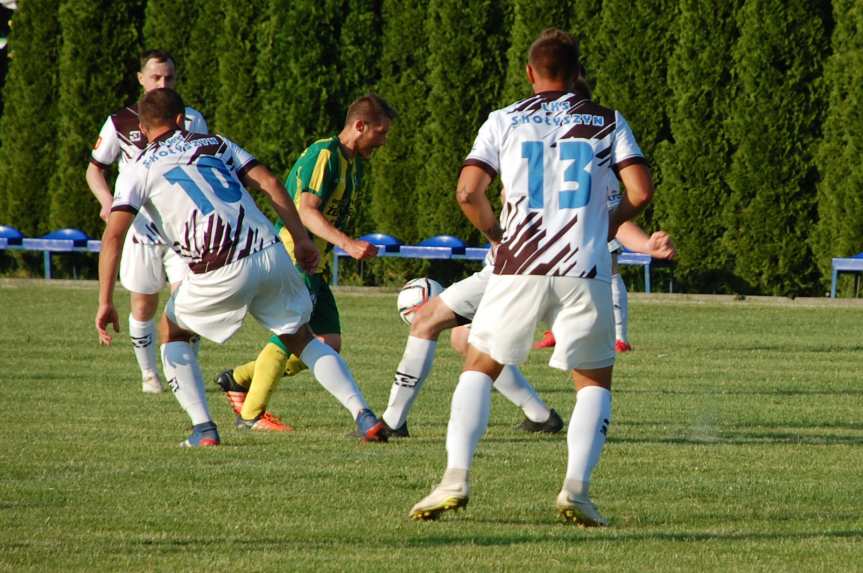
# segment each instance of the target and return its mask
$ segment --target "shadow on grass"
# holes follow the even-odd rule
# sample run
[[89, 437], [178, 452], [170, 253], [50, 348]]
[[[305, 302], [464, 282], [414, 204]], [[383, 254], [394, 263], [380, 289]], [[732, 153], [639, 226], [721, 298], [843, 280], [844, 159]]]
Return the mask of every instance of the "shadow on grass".
[[740, 339], [726, 338], [724, 343], [718, 342], [708, 347], [692, 346], [692, 350], [708, 356], [715, 355], [719, 352], [729, 351], [742, 354], [750, 354], [754, 352], [775, 352], [783, 354], [793, 353], [796, 357], [805, 354], [817, 354], [843, 352], [853, 353], [863, 351], [863, 346], [856, 344], [834, 344], [819, 346], [804, 343], [798, 344], [791, 342], [778, 341], [774, 344], [765, 344], [751, 345], [745, 340], [739, 343], [729, 342]]
[[[777, 445], [798, 444], [815, 445], [863, 445], [863, 436], [834, 434], [806, 435], [791, 431], [783, 432], [768, 431], [762, 432], [750, 431], [736, 432], [725, 429], [714, 434], [700, 433], [687, 427], [681, 429], [678, 435], [653, 436], [622, 436], [613, 432], [608, 439], [609, 443], [657, 444], [680, 445]], [[535, 434], [512, 436], [490, 434], [483, 439], [483, 443], [504, 444], [527, 444], [541, 442], [566, 442], [566, 433], [558, 434]], [[863, 429], [858, 425], [838, 426], [834, 428]], [[812, 429], [820, 426], [811, 426]]]
[[[863, 530], [847, 530], [801, 533], [774, 532], [718, 533], [696, 532], [657, 532], [623, 531], [612, 528], [585, 530], [562, 524], [561, 527], [572, 527], [573, 531], [580, 534], [578, 538], [579, 542], [634, 542], [669, 541], [673, 542], [714, 541], [775, 541], [806, 540], [827, 538], [863, 540]], [[433, 535], [407, 539], [404, 544], [408, 546], [429, 547], [455, 544], [459, 545], [467, 543], [483, 546], [503, 546], [530, 543], [559, 543], [559, 537], [550, 537], [542, 532], [517, 535], [508, 534], [502, 535]], [[507, 523], [495, 520], [475, 520], [474, 523], [485, 523], [491, 525], [501, 525]]]
[[763, 432], [765, 433], [751, 432], [746, 434], [736, 435], [702, 435], [655, 437], [646, 438], [642, 437], [623, 437], [617, 436], [609, 438], [609, 443], [659, 444], [678, 445], [784, 445], [791, 444], [814, 445], [863, 445], [863, 436], [830, 435], [814, 436], [807, 436], [794, 433]]
[[863, 388], [851, 388], [845, 387], [828, 390], [820, 389], [783, 389], [779, 388], [751, 389], [738, 389], [730, 390], [719, 388], [698, 388], [689, 390], [661, 388], [641, 388], [619, 387], [614, 389], [615, 394], [638, 394], [694, 396], [719, 395], [724, 396], [767, 396], [771, 397], [784, 396], [863, 396]]
[[[793, 429], [806, 429], [810, 430], [825, 429], [854, 430], [863, 430], [863, 422], [832, 422], [819, 420], [811, 422], [790, 421], [768, 422], [760, 422], [749, 424], [722, 424], [717, 427], [723, 431], [752, 431], [758, 428], [774, 428], [786, 430]], [[670, 424], [665, 420], [649, 421], [635, 421], [627, 420], [616, 423], [618, 428], [635, 427], [644, 427], [651, 428], [660, 427], [667, 428]], [[691, 428], [691, 426], [676, 423], [671, 425], [678, 428]]]
[[[579, 543], [684, 542], [705, 542], [728, 541], [747, 542], [802, 541], [823, 539], [863, 540], [863, 530], [853, 529], [830, 531], [792, 532], [713, 532], [685, 531], [677, 532], [618, 529], [613, 526], [606, 529], [585, 529], [565, 524], [519, 522], [491, 519], [465, 520], [462, 525], [479, 524], [494, 526], [549, 526], [540, 531], [509, 531], [499, 534], [478, 533], [465, 531], [455, 522], [451, 524], [459, 528], [448, 531], [441, 531], [441, 524], [448, 525], [447, 521], [416, 524], [416, 530], [410, 537], [398, 536], [382, 539], [370, 539], [366, 537], [314, 538], [304, 538], [288, 534], [284, 537], [267, 537], [257, 536], [173, 539], [130, 539], [114, 548], [117, 553], [127, 554], [131, 547], [144, 547], [166, 552], [177, 551], [206, 551], [214, 547], [229, 553], [238, 549], [251, 552], [292, 548], [323, 549], [355, 545], [368, 549], [390, 547], [395, 549], [414, 548], [428, 549], [438, 547], [469, 545], [492, 547], [531, 544], [557, 544], [570, 533], [577, 537]], [[0, 541], [0, 549], [8, 550], [50, 546], [50, 541]]]

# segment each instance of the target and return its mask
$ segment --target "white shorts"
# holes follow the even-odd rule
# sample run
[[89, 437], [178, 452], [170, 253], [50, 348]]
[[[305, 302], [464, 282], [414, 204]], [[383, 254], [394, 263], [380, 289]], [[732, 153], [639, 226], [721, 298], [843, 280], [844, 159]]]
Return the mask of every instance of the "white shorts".
[[613, 309], [610, 284], [593, 279], [523, 275], [496, 275], [492, 274], [472, 325], [469, 343], [501, 364], [519, 364], [527, 358], [538, 322], [542, 320], [549, 324], [556, 340], [556, 345], [548, 365], [562, 370], [603, 368], [613, 365], [615, 359]]
[[443, 303], [459, 317], [463, 319], [458, 323], [466, 323], [472, 321], [485, 291], [489, 280], [493, 273], [492, 265], [486, 265], [482, 270], [450, 286], [439, 295]]
[[311, 318], [312, 304], [308, 289], [285, 249], [278, 243], [259, 252], [216, 270], [201, 274], [190, 273], [173, 294], [164, 311], [171, 322], [217, 343], [224, 343], [240, 328], [247, 313], [251, 314], [266, 328], [277, 335], [294, 333]]
[[149, 294], [159, 293], [167, 283], [173, 284], [181, 282], [189, 273], [188, 266], [172, 249], [165, 245], [151, 245], [133, 241], [133, 233], [129, 232], [126, 236], [121, 257], [120, 272], [120, 283], [129, 291], [134, 293]]

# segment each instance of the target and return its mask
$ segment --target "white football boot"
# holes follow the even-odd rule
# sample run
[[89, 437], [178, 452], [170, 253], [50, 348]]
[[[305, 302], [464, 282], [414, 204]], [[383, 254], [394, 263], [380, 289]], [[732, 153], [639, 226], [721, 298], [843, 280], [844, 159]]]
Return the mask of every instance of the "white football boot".
[[469, 500], [469, 486], [467, 482], [461, 482], [451, 483], [442, 483], [435, 487], [430, 494], [413, 506], [409, 514], [410, 518], [418, 521], [435, 520], [444, 512], [466, 507]]
[[142, 379], [142, 391], [147, 394], [158, 394], [162, 393], [163, 389], [161, 382], [157, 373], [153, 372], [147, 372]]
[[576, 496], [563, 489], [556, 498], [556, 507], [559, 513], [564, 520], [585, 527], [604, 527], [608, 525], [608, 520], [599, 513], [596, 507], [590, 500], [588, 496]]

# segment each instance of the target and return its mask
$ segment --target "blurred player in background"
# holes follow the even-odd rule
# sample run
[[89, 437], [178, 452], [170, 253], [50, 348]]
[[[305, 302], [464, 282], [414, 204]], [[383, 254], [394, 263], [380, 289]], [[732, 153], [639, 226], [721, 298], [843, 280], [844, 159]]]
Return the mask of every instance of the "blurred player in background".
[[[353, 197], [362, 183], [365, 161], [369, 160], [376, 149], [384, 145], [395, 113], [386, 101], [371, 93], [358, 99], [349, 106], [343, 130], [336, 136], [319, 140], [306, 149], [291, 169], [285, 183], [303, 223], [325, 256], [334, 246], [340, 247], [356, 260], [363, 260], [377, 256], [377, 248], [368, 242], [350, 237], [342, 229], [346, 227]], [[256, 360], [223, 372], [216, 377], [216, 382], [224, 391], [233, 410], [245, 421], [260, 420], [250, 428], [261, 431], [290, 431], [291, 427], [265, 410], [276, 383], [282, 375], [294, 375], [304, 368], [303, 362], [279, 341], [278, 337], [272, 337]], [[302, 275], [314, 303], [310, 324], [314, 334], [338, 352], [341, 348], [341, 325], [336, 301], [328, 284], [325, 272], [329, 257], [323, 256], [318, 266]], [[386, 439], [383, 422], [374, 417], [359, 387], [323, 382], [324, 387], [349, 411], [356, 422], [358, 436], [367, 439]], [[286, 249], [293, 255], [293, 240], [284, 229], [280, 233]]]
[[266, 193], [292, 240], [294, 259], [303, 269], [314, 269], [320, 255], [302, 225], [288, 194], [279, 181], [247, 152], [222, 136], [192, 134], [181, 129], [184, 107], [178, 94], [166, 88], [146, 92], [139, 104], [141, 130], [151, 143], [137, 161], [120, 175], [100, 257], [100, 303], [95, 323], [102, 343], [109, 344], [108, 324], [119, 325], [112, 299], [120, 246], [138, 211], [145, 210], [154, 221], [155, 229], [185, 261], [190, 272], [173, 294], [166, 307], [161, 326], [163, 366], [175, 396], [194, 424], [193, 434], [181, 445], [194, 447], [219, 445], [219, 433], [209, 414], [202, 376], [196, 354], [189, 343], [193, 332], [222, 344], [239, 329], [247, 312], [275, 334], [288, 350], [297, 355], [319, 380], [355, 387], [352, 375], [338, 353], [314, 337], [307, 324], [313, 308], [309, 293], [291, 258], [281, 246], [273, 224], [259, 210], [243, 184]]
[[[174, 288], [186, 275], [186, 265], [162, 240], [155, 232], [153, 222], [143, 213], [135, 219], [131, 232], [127, 234], [121, 259], [120, 282], [131, 294], [131, 311], [129, 317], [129, 333], [142, 378], [142, 388], [144, 393], [161, 393], [162, 387], [158, 373], [154, 340], [155, 330], [154, 318], [158, 305], [159, 293], [168, 281]], [[112, 206], [113, 194], [106, 178], [106, 169], [118, 160], [120, 173], [133, 162], [148, 144], [139, 127], [138, 107], [136, 103], [111, 114], [105, 122], [94, 145], [86, 174], [87, 184], [101, 205], [100, 217], [107, 222]], [[158, 49], [142, 52], [137, 78], [144, 92], [159, 88], [173, 88], [176, 81], [175, 60], [167, 53]], [[208, 132], [207, 123], [199, 112], [186, 106], [182, 125], [187, 131], [204, 134]]]
[[[457, 198], [466, 217], [497, 247], [494, 270], [473, 320], [464, 367], [453, 396], [446, 443], [447, 468], [439, 485], [409, 511], [414, 520], [434, 519], [443, 512], [466, 506], [470, 496], [469, 471], [475, 449], [488, 425], [492, 384], [505, 366], [525, 361], [538, 320], [547, 320], [558, 341], [549, 363], [554, 368], [571, 371], [576, 390], [576, 402], [567, 431], [568, 461], [564, 483], [555, 503], [564, 519], [591, 527], [608, 524], [589, 498], [590, 477], [602, 451], [611, 417], [611, 382], [615, 357], [611, 286], [611, 262], [607, 244], [621, 223], [635, 217], [651, 199], [653, 188], [645, 160], [626, 121], [617, 111], [599, 106], [573, 88], [579, 69], [578, 42], [558, 29], [544, 31], [530, 47], [526, 72], [535, 95], [491, 113], [479, 132], [458, 179]], [[498, 173], [507, 195], [500, 226], [485, 192]], [[607, 210], [607, 187], [617, 171], [626, 191], [611, 218]]]

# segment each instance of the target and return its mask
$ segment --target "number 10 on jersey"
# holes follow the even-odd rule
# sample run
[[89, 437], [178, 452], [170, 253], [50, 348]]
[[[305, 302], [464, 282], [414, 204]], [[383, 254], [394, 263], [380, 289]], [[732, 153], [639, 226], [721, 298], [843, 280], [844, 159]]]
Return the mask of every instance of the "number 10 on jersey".
[[[562, 162], [570, 162], [566, 165], [554, 165], [549, 169], [551, 178], [558, 177], [562, 169], [563, 181], [554, 185], [554, 189], [559, 189], [559, 209], [578, 209], [588, 204], [590, 199], [591, 175], [587, 168], [593, 160], [593, 147], [585, 141], [568, 141], [557, 143], [558, 159]], [[544, 208], [545, 168], [544, 160], [545, 144], [541, 141], [527, 141], [522, 143], [521, 154], [522, 158], [527, 160], [528, 176], [528, 205], [530, 209], [540, 209]], [[566, 190], [561, 188], [568, 183], [577, 183], [576, 190]], [[555, 151], [552, 147], [551, 152]]]

